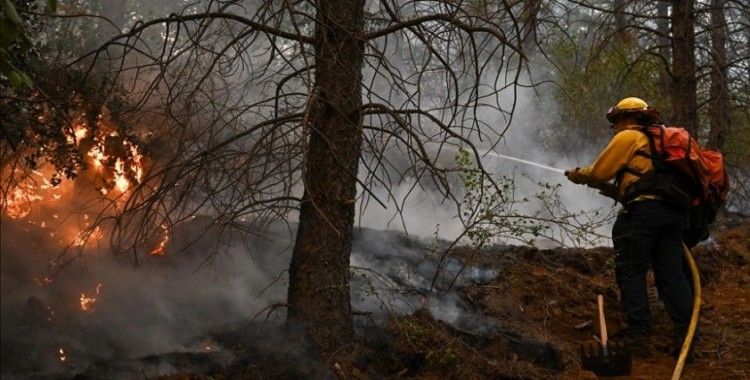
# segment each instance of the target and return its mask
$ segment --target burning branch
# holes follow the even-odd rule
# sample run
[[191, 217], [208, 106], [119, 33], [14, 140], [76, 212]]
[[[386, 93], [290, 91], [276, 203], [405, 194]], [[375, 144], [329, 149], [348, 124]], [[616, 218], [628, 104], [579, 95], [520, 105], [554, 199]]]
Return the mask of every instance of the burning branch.
[[97, 301], [101, 291], [102, 285], [103, 284], [99, 283], [96, 288], [96, 294], [93, 296], [86, 296], [86, 294], [82, 292], [80, 298], [80, 306], [83, 311], [93, 311], [93, 306]]
[[161, 225], [162, 230], [163, 228], [164, 233], [163, 237], [158, 246], [153, 249], [150, 253], [150, 255], [157, 256], [162, 256], [166, 254], [165, 247], [169, 240], [169, 230], [167, 226], [165, 225]]

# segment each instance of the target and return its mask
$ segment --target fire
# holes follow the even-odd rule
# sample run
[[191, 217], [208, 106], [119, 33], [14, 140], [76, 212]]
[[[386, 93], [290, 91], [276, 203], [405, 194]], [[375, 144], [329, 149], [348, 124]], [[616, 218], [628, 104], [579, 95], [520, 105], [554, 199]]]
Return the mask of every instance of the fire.
[[[68, 143], [77, 147], [91, 169], [95, 189], [99, 192], [101, 197], [117, 197], [118, 203], [127, 199], [119, 196], [144, 181], [144, 159], [137, 144], [122, 133], [118, 133], [117, 126], [104, 114], [100, 115], [93, 126], [82, 112], [64, 132]], [[13, 182], [0, 197], [0, 212], [12, 219], [25, 219], [34, 211], [32, 207], [37, 202], [42, 209], [59, 210], [59, 206], [49, 203], [65, 199], [74, 189], [73, 181], [63, 180], [50, 163], [42, 162], [39, 170], [25, 169], [15, 169], [10, 173], [2, 172], [4, 187], [6, 178], [17, 177], [17, 183]], [[87, 227], [94, 223], [86, 223], [86, 232], [72, 231], [61, 224], [57, 224], [57, 220], [65, 220], [69, 215], [53, 213], [50, 220], [31, 220], [30, 223], [40, 228], [46, 228], [50, 237], [63, 236], [71, 238], [73, 246], [83, 247], [88, 239], [100, 239], [102, 232], [98, 229], [91, 230]], [[160, 249], [167, 243], [165, 239]]]
[[40, 195], [34, 193], [35, 186], [31, 184], [27, 184], [24, 186], [20, 186], [14, 189], [7, 198], [3, 200], [5, 212], [11, 219], [20, 219], [26, 217], [31, 211], [31, 203], [43, 199]]
[[52, 284], [53, 280], [53, 279], [47, 276], [45, 276], [40, 278], [36, 277], [34, 279], [37, 283], [39, 286], [44, 287], [49, 285]]
[[87, 137], [88, 133], [88, 129], [83, 124], [79, 124], [74, 127], [73, 131], [74, 131], [73, 135], [68, 135], [66, 138], [68, 143], [77, 145], [79, 141]]
[[59, 348], [58, 352], [59, 354], [59, 358], [61, 362], [65, 362], [66, 360], [66, 356], [63, 348]]
[[54, 310], [51, 306], [47, 306], [48, 316], [47, 321], [51, 322], [53, 321], [55, 316], [55, 312]]
[[138, 149], [135, 145], [128, 143], [125, 141], [122, 143], [129, 147], [130, 152], [132, 157], [132, 163], [131, 168], [134, 173], [134, 176], [137, 183], [140, 183], [143, 179], [143, 156], [139, 153]]
[[[127, 140], [123, 140], [122, 144], [126, 150], [128, 156], [125, 160], [121, 157], [116, 157], [112, 171], [114, 187], [121, 192], [125, 192], [130, 188], [133, 183], [137, 184], [141, 182], [143, 177], [143, 157], [140, 153], [137, 146]], [[99, 143], [95, 145], [87, 152], [87, 156], [91, 157], [94, 167], [98, 169], [104, 167], [107, 162], [111, 162], [111, 156], [105, 154], [105, 142], [107, 137], [117, 137], [118, 135], [112, 133], [101, 138]], [[104, 195], [108, 194], [108, 189], [104, 187], [98, 190]]]
[[128, 190], [130, 183], [128, 179], [126, 178], [124, 170], [124, 164], [122, 160], [118, 158], [115, 163], [114, 172], [115, 170], [115, 186], [119, 191], [124, 192]]
[[92, 311], [95, 303], [96, 303], [101, 291], [102, 285], [103, 284], [99, 283], [96, 288], [96, 294], [93, 296], [87, 296], [82, 291], [80, 298], [80, 306], [83, 311]]
[[101, 239], [103, 236], [103, 234], [100, 227], [98, 226], [91, 230], [85, 230], [78, 234], [76, 238], [73, 243], [73, 246], [78, 247], [83, 247], [90, 239], [97, 240]]
[[103, 149], [98, 145], [96, 145], [90, 149], [87, 153], [87, 156], [91, 157], [93, 161], [94, 166], [98, 168], [99, 167], [103, 166], [103, 164], [107, 158], [107, 156], [103, 153]]
[[201, 344], [202, 348], [206, 351], [212, 351], [214, 348], [214, 343], [213, 341], [209, 339], [206, 339], [201, 342]]
[[169, 232], [168, 228], [164, 225], [161, 225], [161, 227], [164, 231], [164, 235], [158, 246], [153, 249], [150, 253], [152, 255], [157, 256], [161, 256], [166, 254], [166, 252], [165, 247], [169, 240]]

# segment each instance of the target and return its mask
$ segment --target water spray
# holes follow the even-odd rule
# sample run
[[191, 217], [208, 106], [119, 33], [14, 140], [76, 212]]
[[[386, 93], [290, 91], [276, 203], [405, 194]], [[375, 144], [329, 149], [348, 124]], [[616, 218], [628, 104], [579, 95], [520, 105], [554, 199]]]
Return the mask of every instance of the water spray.
[[[483, 155], [487, 155], [492, 156], [498, 158], [502, 158], [516, 162], [525, 164], [557, 173], [564, 174], [565, 170], [561, 169], [535, 162], [506, 155], [490, 151], [478, 150]], [[431, 144], [438, 145], [433, 143]]]
[[539, 163], [526, 160], [497, 153], [493, 152], [485, 152], [486, 155], [502, 158], [517, 162], [522, 163], [540, 168], [551, 171], [561, 174], [564, 174], [564, 170]]

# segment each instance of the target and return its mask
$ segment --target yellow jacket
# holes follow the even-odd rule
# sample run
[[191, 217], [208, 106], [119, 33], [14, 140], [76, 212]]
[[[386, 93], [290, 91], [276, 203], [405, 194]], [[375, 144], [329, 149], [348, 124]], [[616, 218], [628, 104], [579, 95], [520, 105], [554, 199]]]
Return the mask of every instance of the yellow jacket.
[[[635, 125], [624, 128], [617, 132], [609, 143], [598, 156], [594, 163], [577, 171], [582, 182], [593, 187], [604, 184], [614, 179], [623, 170], [618, 190], [619, 200], [623, 197], [626, 189], [640, 177], [628, 172], [632, 171], [643, 174], [653, 169], [648, 138], [643, 132], [635, 129], [640, 127]], [[624, 172], [626, 168], [630, 170]]]

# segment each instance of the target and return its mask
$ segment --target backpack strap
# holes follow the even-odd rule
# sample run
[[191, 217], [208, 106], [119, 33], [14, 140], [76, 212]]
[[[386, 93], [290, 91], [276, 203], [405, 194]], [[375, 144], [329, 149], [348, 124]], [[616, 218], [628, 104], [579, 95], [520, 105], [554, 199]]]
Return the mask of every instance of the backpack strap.
[[[649, 141], [649, 153], [641, 150], [636, 151], [633, 155], [651, 159], [653, 163], [653, 158], [655, 154], [655, 148], [653, 142], [653, 140], [650, 135], [646, 130], [645, 132], [645, 127], [637, 128], [646, 135]], [[640, 178], [644, 176], [649, 172], [644, 173], [633, 169], [627, 166], [618, 172], [616, 176], [615, 183], [618, 187], [622, 180], [623, 175], [627, 173]]]
[[[659, 156], [656, 149], [656, 145], [655, 137], [648, 130], [648, 126], [640, 126], [637, 128], [633, 128], [643, 133], [647, 138], [649, 145], [649, 152], [639, 150], [633, 154], [635, 155], [651, 159], [653, 170], [644, 173], [638, 172], [629, 167], [624, 168], [618, 173], [615, 184], [619, 187], [625, 172], [639, 178], [634, 182], [624, 191], [623, 204], [625, 204], [648, 189], [654, 187], [654, 174], [660, 165]], [[664, 135], [663, 125], [661, 125], [660, 142], [664, 147], [663, 133]]]

